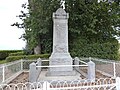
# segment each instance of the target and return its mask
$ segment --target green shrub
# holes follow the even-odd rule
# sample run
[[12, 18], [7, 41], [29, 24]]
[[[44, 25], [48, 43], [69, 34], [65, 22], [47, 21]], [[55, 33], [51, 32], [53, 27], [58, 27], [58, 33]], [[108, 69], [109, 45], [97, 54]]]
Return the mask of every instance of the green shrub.
[[9, 62], [22, 59], [26, 58], [26, 56], [24, 55], [22, 56], [8, 56], [6, 59], [7, 62]]
[[23, 50], [22, 52], [10, 53], [9, 56], [17, 56], [24, 55], [24, 54]]
[[9, 54], [6, 52], [2, 52], [4, 51], [0, 52], [0, 60], [4, 60]]
[[5, 57], [8, 57], [10, 53], [21, 52], [23, 50], [0, 50], [0, 60], [3, 60], [7, 58]]
[[29, 60], [41, 58], [49, 58], [50, 54], [40, 54], [38, 55], [26, 55], [14, 56], [10, 56], [6, 58], [7, 62], [9, 62], [22, 59], [29, 59]]
[[32, 59], [45, 58], [49, 58], [50, 54], [41, 54], [37, 55], [29, 55], [25, 58], [28, 59]]
[[82, 57], [91, 57], [100, 58], [107, 59], [118, 60], [118, 48], [119, 50], [118, 42], [116, 41], [108, 42], [110, 41], [102, 43], [97, 42], [93, 43], [89, 43], [84, 39], [76, 39], [79, 40], [75, 42], [70, 45], [70, 52], [73, 57], [77, 57], [75, 56]]

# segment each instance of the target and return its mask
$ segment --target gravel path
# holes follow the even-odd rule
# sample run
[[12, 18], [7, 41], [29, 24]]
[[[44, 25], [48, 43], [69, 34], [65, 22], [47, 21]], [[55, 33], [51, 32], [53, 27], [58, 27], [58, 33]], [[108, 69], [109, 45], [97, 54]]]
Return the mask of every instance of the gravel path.
[[29, 73], [28, 72], [24, 72], [21, 74], [16, 78], [12, 81], [9, 83], [15, 83], [13, 84], [22, 83], [28, 82]]

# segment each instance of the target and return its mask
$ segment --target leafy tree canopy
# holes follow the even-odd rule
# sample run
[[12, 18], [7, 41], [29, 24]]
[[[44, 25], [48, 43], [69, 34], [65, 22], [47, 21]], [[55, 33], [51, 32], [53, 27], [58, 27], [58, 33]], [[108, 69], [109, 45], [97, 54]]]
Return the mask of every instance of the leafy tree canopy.
[[70, 32], [71, 35], [76, 38], [76, 37], [81, 36], [86, 38], [91, 41], [95, 42], [100, 41], [98, 42], [103, 42], [112, 38], [114, 38], [114, 36], [120, 36], [120, 28], [118, 30], [118, 27], [120, 27], [120, 7], [118, 3], [115, 2], [109, 3], [107, 1], [105, 2], [98, 2], [100, 3], [93, 1], [89, 2], [82, 0], [66, 0], [66, 9], [70, 14], [69, 24]]
[[[81, 37], [83, 38], [90, 43], [98, 42], [102, 43], [109, 40], [114, 40], [115, 38], [115, 36], [120, 36], [120, 28], [120, 8], [118, 0], [117, 2], [108, 3], [108, 1], [103, 2], [99, 2], [99, 3], [95, 0], [64, 0], [67, 2], [65, 3], [66, 11], [70, 14], [69, 23], [69, 43], [70, 43], [74, 42], [76, 38]], [[52, 21], [52, 13], [56, 11], [60, 6], [60, 0], [29, 0], [29, 4], [28, 7], [24, 3], [22, 7], [24, 8], [28, 8], [29, 11], [29, 13], [25, 13], [22, 11], [21, 10], [22, 15], [19, 15], [19, 17], [23, 22], [22, 24], [18, 23], [19, 22], [13, 24], [14, 27], [14, 25], [20, 27], [18, 28], [23, 28], [25, 29], [25, 33], [22, 37], [26, 39], [29, 48], [32, 49], [36, 46], [38, 45], [41, 47], [41, 51], [44, 53], [49, 52], [51, 51], [52, 37], [52, 26], [53, 28]], [[71, 47], [74, 48], [76, 47]]]

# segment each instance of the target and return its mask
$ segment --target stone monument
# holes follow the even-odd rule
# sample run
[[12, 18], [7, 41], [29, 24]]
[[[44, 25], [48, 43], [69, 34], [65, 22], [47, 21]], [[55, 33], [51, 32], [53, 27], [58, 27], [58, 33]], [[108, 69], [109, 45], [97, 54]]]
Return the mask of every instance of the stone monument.
[[[58, 65], [58, 66], [61, 65], [72, 65], [73, 63], [72, 58], [69, 53], [68, 50], [68, 22], [69, 14], [65, 12], [65, 10], [61, 8], [60, 8], [54, 13], [53, 14], [53, 26], [54, 24], [53, 29], [53, 51], [49, 59], [50, 59], [49, 65], [51, 66]], [[67, 67], [50, 67], [48, 73], [48, 75], [53, 76], [66, 76], [75, 75], [75, 72], [73, 71], [73, 67], [71, 66]]]
[[[72, 58], [69, 53], [68, 48], [68, 22], [69, 14], [65, 12], [65, 10], [61, 8], [60, 8], [54, 13], [53, 14], [53, 24], [54, 22], [53, 31], [53, 51], [50, 57], [48, 58], [50, 59], [49, 63], [50, 69], [49, 67], [48, 71], [44, 70], [42, 72], [42, 67], [39, 66], [42, 66], [42, 60], [39, 58], [36, 63], [34, 63], [30, 64], [29, 81], [32, 82], [36, 82], [40, 80], [44, 81], [47, 80], [80, 80], [81, 78], [81, 72], [79, 66], [77, 66], [80, 62], [79, 58], [75, 58], [74, 63], [74, 70], [73, 69], [73, 65], [72, 67], [73, 62]], [[95, 82], [95, 63], [91, 61], [91, 58], [89, 58], [90, 62], [87, 63], [88, 69], [87, 73], [88, 73], [87, 77], [89, 81]]]

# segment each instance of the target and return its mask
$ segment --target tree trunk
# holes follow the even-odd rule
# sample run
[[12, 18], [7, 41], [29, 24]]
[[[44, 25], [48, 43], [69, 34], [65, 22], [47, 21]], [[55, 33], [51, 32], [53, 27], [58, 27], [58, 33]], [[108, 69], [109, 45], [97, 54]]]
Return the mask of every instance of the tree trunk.
[[34, 49], [34, 54], [41, 54], [41, 45], [37, 45]]

